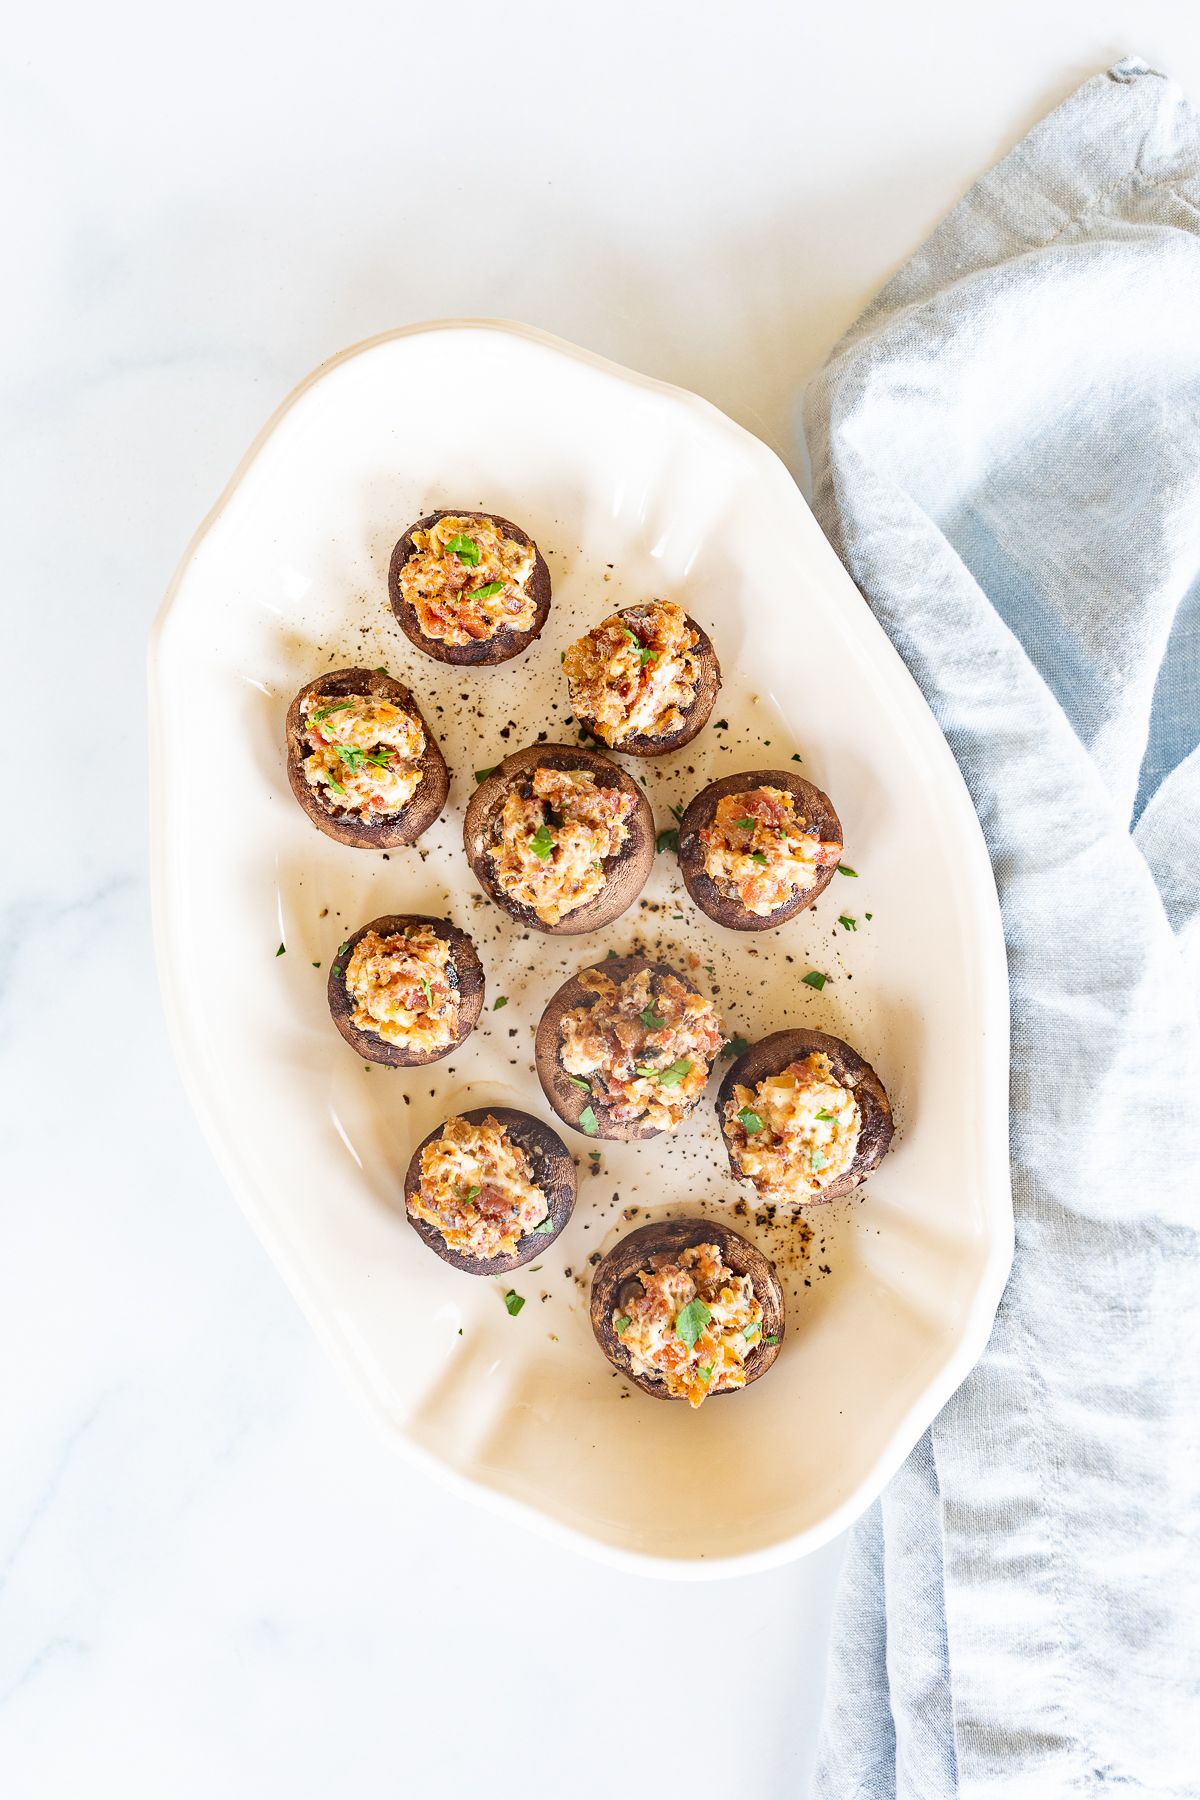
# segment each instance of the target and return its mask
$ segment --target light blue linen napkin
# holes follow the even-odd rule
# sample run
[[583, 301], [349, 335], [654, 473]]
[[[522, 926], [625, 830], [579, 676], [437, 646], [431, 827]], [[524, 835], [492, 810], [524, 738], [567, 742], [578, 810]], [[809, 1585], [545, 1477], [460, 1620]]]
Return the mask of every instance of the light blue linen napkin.
[[985, 1357], [853, 1536], [839, 1604], [815, 1791], [821, 1800], [1039, 1800], [1104, 1792], [1192, 1800], [1200, 1794], [1200, 1442], [1200, 1023], [1200, 127], [1176, 87], [1133, 59], [1086, 84], [973, 189], [844, 339], [805, 402], [816, 509], [824, 527], [928, 698], [967, 779], [989, 843], [1005, 921], [1012, 986], [1012, 1158], [1017, 1237], [1015, 1267]]

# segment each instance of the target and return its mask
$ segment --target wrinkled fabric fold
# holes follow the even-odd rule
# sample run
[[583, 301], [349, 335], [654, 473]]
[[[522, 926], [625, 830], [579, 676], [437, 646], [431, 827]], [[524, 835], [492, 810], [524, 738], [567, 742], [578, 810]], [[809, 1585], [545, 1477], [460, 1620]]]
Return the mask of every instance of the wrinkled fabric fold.
[[986, 1355], [852, 1537], [837, 1613], [814, 1795], [819, 1800], [974, 1800], [1122, 1792], [1179, 1800], [1200, 1794], [1200, 1578], [1200, 1330], [1200, 1024], [1200, 126], [1175, 86], [1134, 58], [1087, 83], [974, 188], [844, 338], [805, 401], [816, 515], [927, 697], [965, 776], [988, 840], [1005, 924], [1012, 993], [1011, 1131], [1016, 1240], [1013, 1271]]

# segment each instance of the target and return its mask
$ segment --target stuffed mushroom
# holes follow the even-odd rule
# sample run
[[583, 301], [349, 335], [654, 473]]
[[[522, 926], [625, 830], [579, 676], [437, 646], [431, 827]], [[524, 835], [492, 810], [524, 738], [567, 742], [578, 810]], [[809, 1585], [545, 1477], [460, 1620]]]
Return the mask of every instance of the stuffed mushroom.
[[294, 697], [286, 718], [287, 772], [294, 795], [317, 828], [346, 845], [370, 849], [385, 849], [410, 844], [440, 815], [448, 795], [449, 777], [443, 757], [410, 689], [381, 671], [347, 667], [321, 675]]
[[425, 1065], [442, 1059], [466, 1039], [478, 1020], [484, 997], [484, 973], [470, 936], [447, 920], [423, 915], [384, 915], [359, 928], [341, 945], [330, 971], [327, 993], [332, 1019], [346, 1042], [365, 1060], [401, 1067]]
[[633, 902], [648, 878], [656, 854], [653, 816], [647, 799], [630, 777], [599, 753], [576, 747], [544, 743], [516, 752], [482, 776], [464, 817], [464, 844], [470, 866], [487, 893], [518, 922], [549, 934], [573, 934], [594, 930], [612, 921]]
[[890, 1102], [876, 1071], [843, 1040], [815, 1030], [790, 1029], [770, 1034], [740, 1055], [722, 1080], [716, 1106], [733, 1176], [752, 1182], [762, 1201], [801, 1204], [834, 1200], [849, 1192], [876, 1169], [891, 1144], [893, 1124]]
[[653, 1222], [622, 1239], [598, 1264], [591, 1294], [591, 1319], [596, 1339], [613, 1366], [645, 1392], [657, 1398], [684, 1400], [694, 1408], [711, 1398], [738, 1391], [765, 1373], [778, 1354], [784, 1331], [784, 1299], [774, 1265], [750, 1242], [709, 1218]]
[[521, 528], [499, 515], [470, 511], [447, 511], [428, 514], [410, 526], [394, 547], [389, 572], [389, 597], [398, 622], [414, 644], [431, 657], [452, 664], [497, 665], [520, 653], [540, 634], [548, 616], [551, 586], [548, 568], [535, 543]]
[[714, 1005], [689, 981], [665, 963], [631, 956], [613, 957], [572, 977], [551, 997], [538, 1026], [535, 1047], [537, 1074], [549, 1102], [564, 1121], [587, 1135], [622, 1140], [644, 1139], [675, 1130], [701, 1098], [723, 1041], [721, 1024]]
[[711, 714], [721, 683], [720, 668], [711, 640], [695, 620], [674, 603], [654, 600], [621, 610], [604, 620], [566, 650], [564, 664], [574, 713], [581, 727], [613, 749], [636, 756], [656, 756], [681, 748], [697, 735]]
[[700, 909], [717, 922], [734, 930], [766, 930], [783, 923], [812, 902], [832, 879], [843, 852], [842, 826], [827, 795], [801, 777], [784, 770], [755, 770], [714, 781], [690, 802], [679, 824], [679, 864], [687, 890]]
[[404, 1184], [406, 1217], [427, 1245], [452, 1266], [476, 1275], [499, 1275], [539, 1257], [569, 1221], [576, 1199], [576, 1175], [573, 1160], [556, 1131], [527, 1113], [505, 1107], [478, 1108], [450, 1118], [424, 1139], [410, 1161]]

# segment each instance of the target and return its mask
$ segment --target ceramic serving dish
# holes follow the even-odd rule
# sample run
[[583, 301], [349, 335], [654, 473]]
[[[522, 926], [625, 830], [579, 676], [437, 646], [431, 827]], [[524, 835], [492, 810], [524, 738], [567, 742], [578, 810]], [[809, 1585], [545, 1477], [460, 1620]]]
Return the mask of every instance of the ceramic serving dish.
[[[521, 327], [461, 321], [394, 332], [333, 358], [290, 397], [258, 438], [188, 551], [161, 610], [151, 645], [153, 904], [163, 992], [189, 1093], [230, 1184], [312, 1323], [403, 1451], [511, 1516], [638, 1568], [689, 1575], [747, 1570], [799, 1556], [837, 1533], [871, 1500], [981, 1352], [1009, 1265], [1013, 1232], [1007, 1158], [1007, 985], [999, 912], [982, 837], [957, 768], [918, 691], [820, 533], [786, 469], [766, 447], [704, 402]], [[402, 1178], [414, 1145], [448, 1112], [495, 1102], [551, 1118], [533, 1071], [533, 1034], [544, 1001], [574, 969], [639, 946], [680, 963], [717, 1001], [728, 1033], [753, 1037], [799, 1022], [851, 1041], [881, 1073], [896, 1108], [896, 1145], [875, 1177], [849, 1200], [769, 1223], [729, 1179], [710, 1099], [675, 1136], [630, 1146], [571, 1139], [581, 1170], [574, 1219], [540, 1262], [501, 1283], [469, 1278], [432, 1256], [403, 1217]], [[706, 782], [741, 767], [796, 766], [835, 799], [854, 876], [840, 874], [815, 907], [776, 932], [729, 933], [696, 911], [665, 848], [641, 903], [601, 933], [554, 939], [524, 932], [481, 895], [461, 851], [462, 813], [479, 770], [536, 737], [573, 735], [559, 652], [608, 611], [652, 595], [680, 600], [713, 636], [726, 678], [711, 724], [679, 754], [636, 764], [662, 829]], [[776, 1258], [788, 1303], [788, 1339], [769, 1376], [732, 1401], [694, 1411], [641, 1397], [597, 1354], [587, 1313], [591, 1268], [620, 1235], [653, 1217], [699, 1213], [721, 1217]], [[415, 690], [453, 771], [448, 811], [414, 848], [383, 854], [346, 848], [317, 833], [288, 790], [283, 727], [289, 696], [323, 667], [384, 666]], [[495, 669], [459, 670], [423, 657], [402, 634], [388, 606], [388, 557], [409, 521], [449, 505], [498, 511], [531, 531], [549, 563], [555, 596], [545, 633], [525, 654]], [[392, 911], [442, 914], [471, 931], [487, 971], [482, 1024], [457, 1053], [425, 1070], [363, 1064], [332, 1027], [324, 997], [329, 963], [356, 924]]]

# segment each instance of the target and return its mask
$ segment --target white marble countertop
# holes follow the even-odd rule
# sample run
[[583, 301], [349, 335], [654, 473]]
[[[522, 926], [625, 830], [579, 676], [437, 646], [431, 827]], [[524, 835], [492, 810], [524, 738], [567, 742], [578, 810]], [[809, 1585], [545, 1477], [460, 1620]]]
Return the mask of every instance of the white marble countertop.
[[797, 390], [837, 335], [970, 180], [1086, 74], [1134, 48], [1200, 90], [1200, 19], [1174, 3], [1031, 1], [975, 12], [929, 0], [843, 9], [615, 0], [602, 9], [466, 0], [450, 15], [359, 0], [322, 12], [228, 3], [175, 12], [135, 0], [100, 9], [70, 1], [10, 27], [0, 113], [8, 175], [3, 351], [6, 632], [14, 671], [48, 677], [89, 731], [15, 764], [37, 780], [2, 863], [0, 1385], [0, 1790], [12, 1800], [355, 1796], [609, 1796], [632, 1772], [652, 1790], [675, 1786], [682, 1764], [662, 1711], [626, 1703], [636, 1639], [648, 1636], [670, 1694], [714, 1705], [713, 1633], [728, 1634], [717, 1751], [683, 1712], [685, 1742], [739, 1794], [798, 1794], [810, 1762], [838, 1546], [788, 1570], [717, 1587], [654, 1585], [517, 1534], [395, 1460], [342, 1389], [215, 1172], [174, 1073], [156, 996], [145, 881], [144, 643], [150, 619], [184, 545], [262, 421], [311, 366], [348, 343], [422, 316], [486, 314], [522, 318], [708, 396], [798, 464], [793, 424]]

